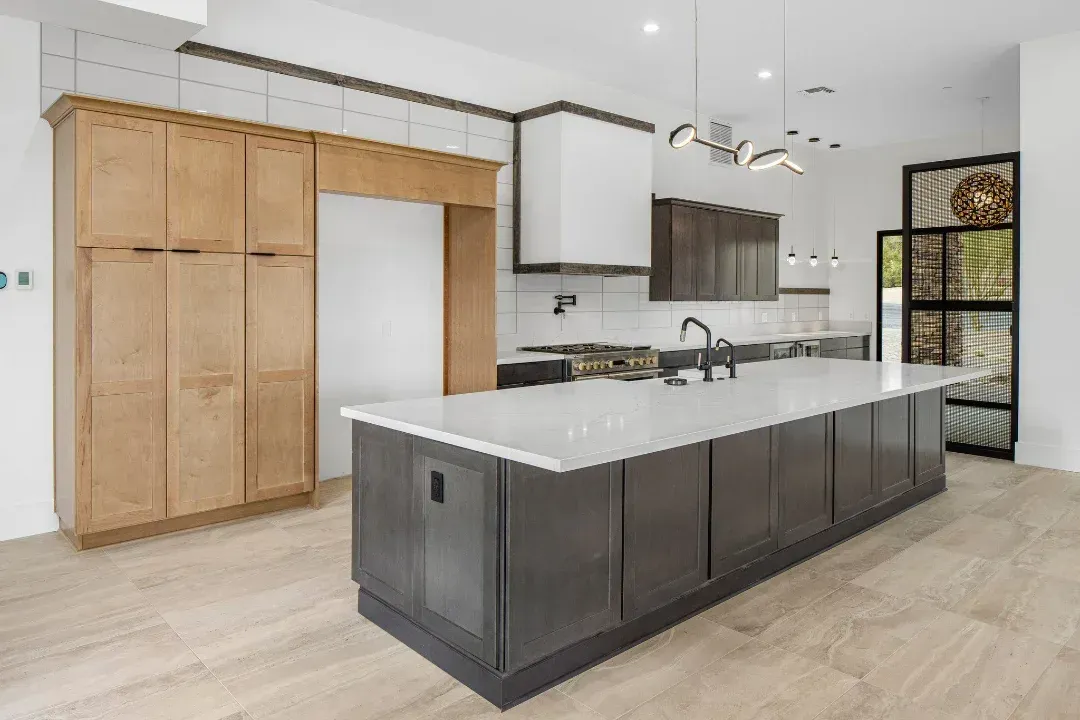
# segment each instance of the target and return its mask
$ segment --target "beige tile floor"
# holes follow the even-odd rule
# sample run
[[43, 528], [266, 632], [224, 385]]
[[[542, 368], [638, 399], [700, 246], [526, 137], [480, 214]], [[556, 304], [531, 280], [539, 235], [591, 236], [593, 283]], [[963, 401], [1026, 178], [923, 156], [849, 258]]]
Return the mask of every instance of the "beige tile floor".
[[[654, 719], [982, 720], [1080, 718], [1080, 476], [950, 455], [950, 491], [673, 628], [506, 713], [506, 717], [549, 720]], [[300, 510], [76, 554], [59, 534], [0, 543], [0, 718], [174, 720], [470, 719], [497, 717], [495, 709], [355, 613], [356, 590], [349, 577], [349, 497], [346, 483], [331, 482], [321, 510]]]

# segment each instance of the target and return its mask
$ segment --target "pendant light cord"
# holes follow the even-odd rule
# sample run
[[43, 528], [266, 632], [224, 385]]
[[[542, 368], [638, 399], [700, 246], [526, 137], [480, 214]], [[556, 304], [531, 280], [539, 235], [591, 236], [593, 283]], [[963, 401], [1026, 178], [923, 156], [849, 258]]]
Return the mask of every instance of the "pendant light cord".
[[699, 82], [698, 29], [699, 24], [698, 11], [698, 0], [694, 0], [694, 103], [694, 114], [693, 123], [696, 128], [699, 122]]
[[982, 97], [980, 100], [980, 154], [985, 154], [985, 105], [986, 97]]

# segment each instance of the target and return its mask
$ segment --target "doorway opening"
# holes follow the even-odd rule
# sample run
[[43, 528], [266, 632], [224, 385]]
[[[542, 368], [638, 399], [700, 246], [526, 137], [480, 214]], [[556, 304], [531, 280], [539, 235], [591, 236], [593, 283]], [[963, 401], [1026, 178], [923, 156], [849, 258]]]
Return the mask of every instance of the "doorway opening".
[[877, 360], [884, 362], [901, 362], [903, 355], [903, 281], [904, 277], [903, 246], [903, 234], [901, 230], [877, 232]]

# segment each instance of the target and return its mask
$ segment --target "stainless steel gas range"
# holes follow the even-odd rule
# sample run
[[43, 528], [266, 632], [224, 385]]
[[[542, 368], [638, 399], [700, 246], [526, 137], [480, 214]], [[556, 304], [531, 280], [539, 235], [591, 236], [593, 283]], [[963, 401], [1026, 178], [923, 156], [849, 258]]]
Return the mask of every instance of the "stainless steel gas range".
[[662, 372], [659, 365], [659, 352], [647, 346], [639, 346], [602, 343], [577, 343], [579, 344], [550, 345], [518, 348], [522, 351], [557, 354], [566, 356], [564, 376], [567, 380], [574, 381], [594, 379], [639, 380], [659, 377]]

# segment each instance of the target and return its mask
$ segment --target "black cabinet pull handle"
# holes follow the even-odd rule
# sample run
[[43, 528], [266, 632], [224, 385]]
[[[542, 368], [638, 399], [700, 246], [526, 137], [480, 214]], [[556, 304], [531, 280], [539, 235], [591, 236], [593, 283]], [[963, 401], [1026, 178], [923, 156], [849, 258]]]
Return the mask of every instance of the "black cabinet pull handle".
[[180, 253], [201, 253], [201, 250], [197, 249], [171, 248], [170, 251]]
[[248, 255], [259, 256], [276, 256], [278, 253], [270, 252], [249, 252]]
[[135, 247], [131, 250], [142, 252], [163, 252], [164, 248], [139, 247]]

